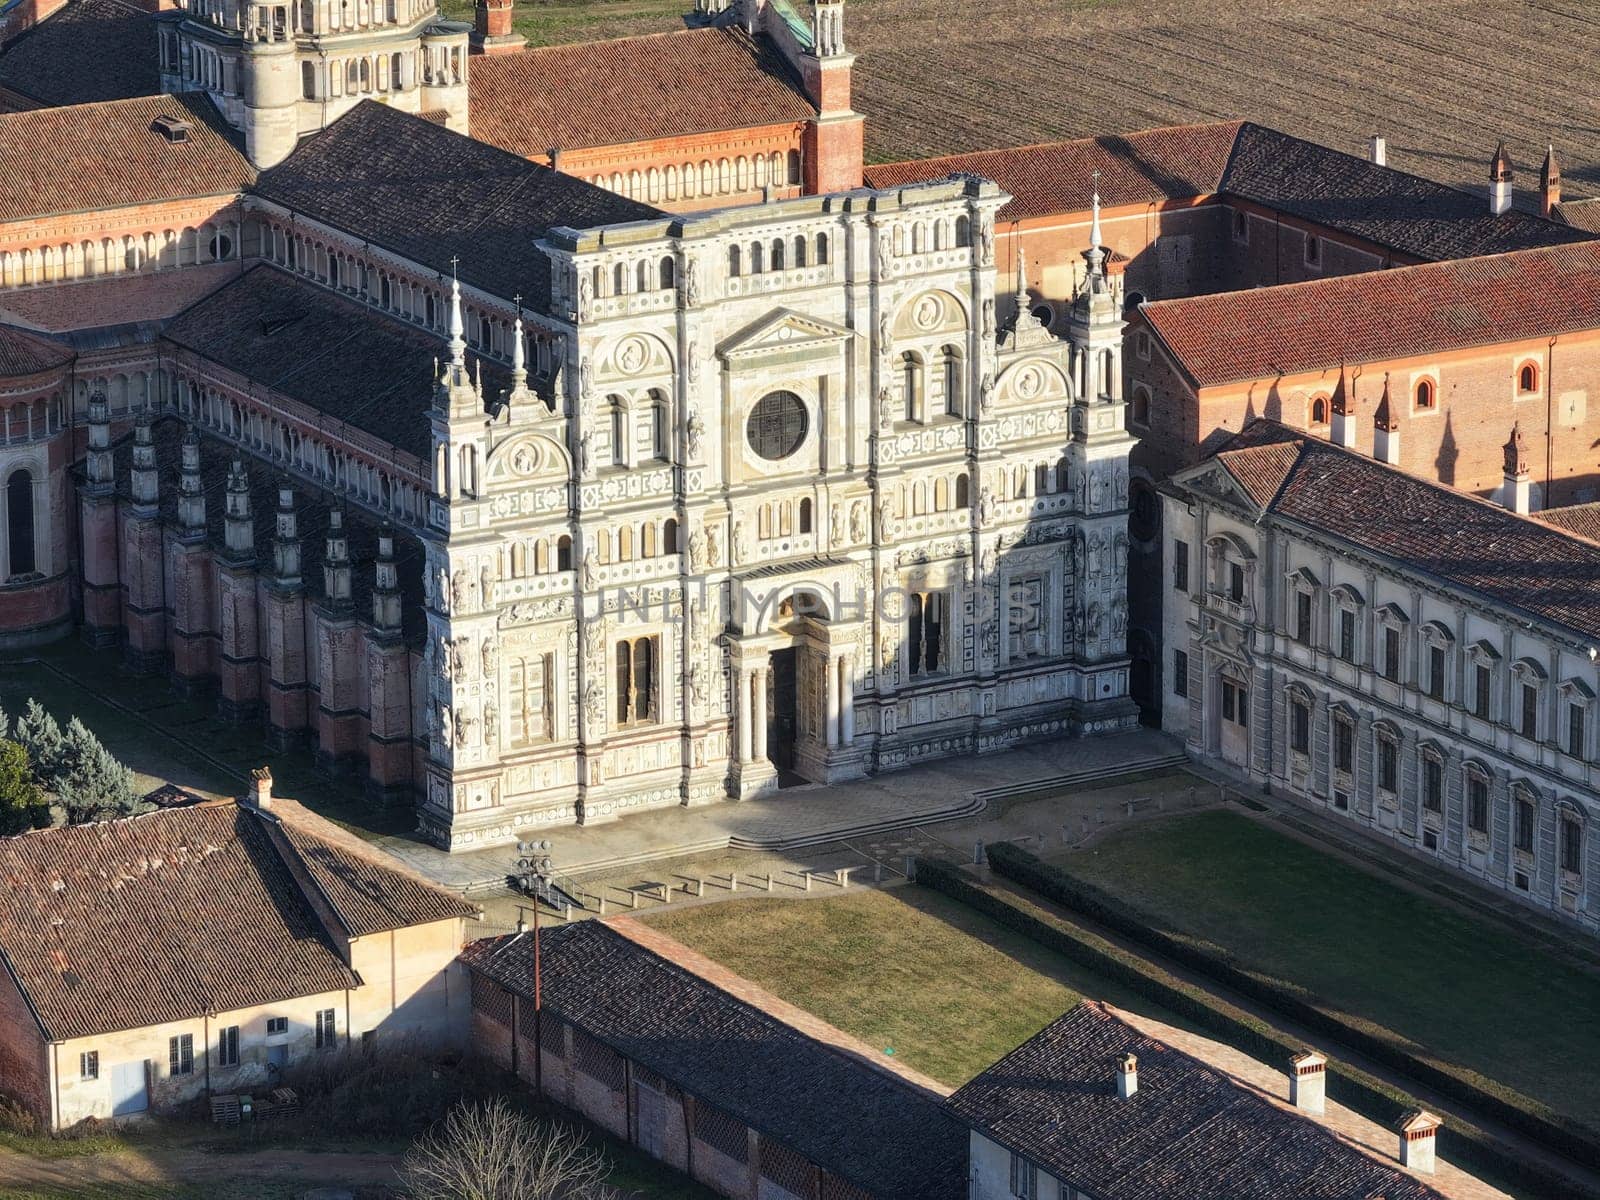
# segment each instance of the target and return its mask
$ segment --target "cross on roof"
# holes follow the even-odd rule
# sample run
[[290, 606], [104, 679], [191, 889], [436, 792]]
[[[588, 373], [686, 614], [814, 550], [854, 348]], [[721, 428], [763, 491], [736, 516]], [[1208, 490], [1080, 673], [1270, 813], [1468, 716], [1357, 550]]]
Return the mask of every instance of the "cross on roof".
[[458, 256], [453, 255], [450, 260], [450, 264], [452, 267], [452, 274], [454, 278], [457, 272], [457, 268], [460, 260]]

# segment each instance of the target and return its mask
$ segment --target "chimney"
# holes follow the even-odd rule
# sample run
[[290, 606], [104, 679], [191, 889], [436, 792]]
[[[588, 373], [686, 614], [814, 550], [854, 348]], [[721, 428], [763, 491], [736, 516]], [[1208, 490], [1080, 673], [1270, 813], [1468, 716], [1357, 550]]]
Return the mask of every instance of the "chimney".
[[1513, 169], [1503, 141], [1498, 144], [1491, 164], [1490, 187], [1490, 209], [1492, 214], [1497, 215], [1505, 213], [1513, 206]]
[[1292, 1057], [1290, 1075], [1290, 1102], [1298, 1111], [1321, 1116], [1325, 1112], [1326, 1057], [1308, 1049]]
[[1119, 1060], [1117, 1068], [1117, 1091], [1119, 1098], [1126, 1100], [1132, 1096], [1138, 1090], [1137, 1058], [1133, 1053], [1127, 1053]]
[[1357, 444], [1356, 418], [1358, 406], [1342, 365], [1341, 374], [1332, 400], [1331, 439], [1334, 444], [1350, 449], [1355, 449]]
[[1374, 165], [1387, 166], [1386, 140], [1383, 135], [1373, 134], [1370, 139], [1370, 160]]
[[1531, 510], [1531, 483], [1524, 438], [1517, 423], [1504, 447], [1504, 476], [1502, 502], [1510, 511], [1526, 516]]
[[553, 146], [549, 148], [548, 153], [551, 168], [557, 170], [561, 170], [561, 162], [562, 152], [560, 146]]
[[1558, 162], [1552, 144], [1547, 147], [1547, 154], [1542, 165], [1540, 177], [1541, 187], [1541, 210], [1543, 215], [1548, 218], [1552, 217], [1554, 210], [1561, 202], [1561, 180]]
[[251, 791], [247, 798], [248, 805], [262, 811], [270, 809], [272, 802], [272, 788], [273, 778], [269, 768], [265, 765], [253, 770], [251, 774]]
[[1400, 466], [1400, 433], [1398, 421], [1393, 415], [1389, 390], [1389, 380], [1386, 372], [1383, 394], [1374, 416], [1374, 455], [1380, 461], [1393, 466]]
[[1399, 1139], [1399, 1157], [1401, 1165], [1415, 1172], [1426, 1174], [1434, 1174], [1436, 1157], [1435, 1145], [1437, 1132], [1442, 1124], [1440, 1118], [1420, 1108], [1412, 1110], [1402, 1117], [1398, 1125]]

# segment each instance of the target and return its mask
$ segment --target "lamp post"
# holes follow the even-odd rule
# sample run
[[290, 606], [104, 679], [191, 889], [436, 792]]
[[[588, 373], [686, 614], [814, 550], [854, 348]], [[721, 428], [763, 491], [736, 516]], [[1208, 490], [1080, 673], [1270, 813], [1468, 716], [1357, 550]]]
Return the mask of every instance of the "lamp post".
[[[542, 991], [539, 913], [541, 903], [549, 896], [552, 861], [547, 852], [552, 848], [549, 840], [518, 843], [518, 883], [524, 891], [531, 891], [535, 899], [533, 907], [534, 1004], [535, 1044], [533, 1050], [536, 1095], [542, 1095], [542, 1029], [541, 1025]], [[512, 1030], [513, 1040], [518, 1035]]]

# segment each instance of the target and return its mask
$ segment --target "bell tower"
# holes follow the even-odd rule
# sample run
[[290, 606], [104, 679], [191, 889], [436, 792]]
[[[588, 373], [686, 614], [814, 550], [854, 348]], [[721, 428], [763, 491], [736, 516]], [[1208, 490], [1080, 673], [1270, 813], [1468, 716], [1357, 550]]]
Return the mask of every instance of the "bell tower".
[[861, 187], [864, 146], [864, 118], [851, 109], [851, 74], [855, 56], [847, 51], [844, 36], [845, 0], [814, 0], [810, 48], [800, 56], [799, 66], [807, 96], [818, 111], [806, 131], [804, 146], [804, 187], [808, 195]]

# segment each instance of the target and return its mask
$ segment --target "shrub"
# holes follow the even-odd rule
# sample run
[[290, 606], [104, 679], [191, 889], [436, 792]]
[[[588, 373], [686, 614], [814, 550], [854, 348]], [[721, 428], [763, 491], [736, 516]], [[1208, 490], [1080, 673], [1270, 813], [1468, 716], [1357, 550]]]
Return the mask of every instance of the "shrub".
[[43, 793], [35, 781], [26, 750], [18, 743], [0, 738], [0, 836], [11, 836], [49, 823], [49, 813]]
[[536, 1122], [498, 1099], [479, 1104], [461, 1104], [414, 1145], [402, 1162], [401, 1175], [409, 1194], [418, 1200], [596, 1200], [614, 1195], [605, 1183], [610, 1169], [584, 1136], [572, 1127], [548, 1122]]

